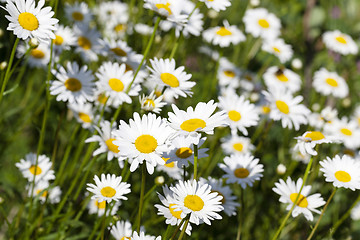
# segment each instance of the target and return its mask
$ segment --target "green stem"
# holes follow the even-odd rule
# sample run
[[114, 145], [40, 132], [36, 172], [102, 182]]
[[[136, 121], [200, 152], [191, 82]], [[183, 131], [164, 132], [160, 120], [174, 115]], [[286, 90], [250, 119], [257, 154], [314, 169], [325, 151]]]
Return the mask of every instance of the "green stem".
[[318, 227], [323, 215], [327, 208], [327, 207], [329, 204], [334, 195], [335, 195], [337, 188], [334, 188], [331, 195], [330, 196], [325, 205], [314, 228], [313, 228], [311, 233], [309, 237], [308, 236], [307, 240], [310, 240], [313, 236], [317, 228]]
[[176, 39], [175, 45], [174, 46], [172, 50], [169, 58], [172, 59], [173, 59], [174, 56], [177, 50], [181, 39], [183, 34], [181, 30], [179, 37], [177, 38]]
[[337, 229], [350, 215], [352, 210], [357, 204], [360, 200], [360, 193], [359, 195], [355, 201], [343, 216], [336, 222], [331, 230], [331, 236], [335, 233]]
[[189, 222], [189, 218], [188, 218], [185, 223], [178, 239], [179, 240], [181, 240], [183, 237], [187, 228], [187, 226]]
[[241, 186], [240, 188], [240, 205], [241, 203], [239, 210], [239, 223], [238, 227], [236, 240], [240, 240], [241, 239], [242, 223], [244, 207], [244, 192]]
[[312, 156], [308, 164], [303, 177], [303, 182], [298, 194], [294, 202], [293, 203], [291, 208], [286, 216], [283, 220], [280, 226], [275, 234], [272, 239], [272, 240], [276, 240], [279, 236], [282, 230], [285, 226], [286, 223], [297, 203], [300, 197], [301, 193], [302, 190], [305, 184], [309, 174], [313, 160], [314, 157]]
[[198, 147], [195, 143], [194, 146], [194, 174], [193, 179], [196, 180], [197, 180], [197, 170], [198, 154]]
[[0, 207], [0, 211], [3, 216], [3, 218], [8, 226], [9, 229], [11, 226], [11, 225], [7, 217], [7, 215], [5, 211], [1, 205]]
[[171, 239], [169, 240], [174, 240], [179, 230], [183, 224], [189, 217], [191, 215], [189, 215], [187, 216], [181, 220], [180, 224], [179, 224], [171, 237]]
[[18, 38], [17, 38], [14, 43], [13, 47], [9, 61], [3, 81], [0, 94], [0, 104], [1, 104], [4, 91], [5, 91], [6, 85], [8, 81], [11, 76], [10, 72], [14, 58], [16, 50], [18, 44], [20, 39]]
[[101, 236], [101, 240], [104, 240], [104, 236], [106, 224], [105, 225], [106, 219], [106, 215], [109, 203], [108, 205], [107, 201], [105, 205], [105, 210], [102, 220]]
[[145, 161], [142, 165], [142, 179], [141, 186], [140, 197], [139, 208], [137, 220], [137, 225], [136, 223], [137, 228], [137, 232], [140, 232], [141, 221], [142, 211], [144, 200], [145, 183], [146, 177], [146, 165]]

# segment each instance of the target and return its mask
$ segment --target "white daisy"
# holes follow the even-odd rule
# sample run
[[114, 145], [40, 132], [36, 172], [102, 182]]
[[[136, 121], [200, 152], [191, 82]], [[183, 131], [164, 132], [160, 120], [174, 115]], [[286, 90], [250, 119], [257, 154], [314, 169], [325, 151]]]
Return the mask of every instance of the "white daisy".
[[246, 128], [257, 125], [259, 120], [259, 115], [255, 107], [255, 105], [250, 103], [250, 101], [246, 100], [244, 96], [229, 96], [225, 97], [219, 97], [219, 108], [227, 112], [227, 117], [228, 115], [227, 121], [229, 125], [232, 130], [232, 132], [236, 133], [236, 129], [240, 130], [244, 135], [248, 135], [248, 132]]
[[219, 45], [221, 47], [226, 47], [230, 46], [231, 42], [234, 45], [244, 41], [246, 39], [243, 33], [234, 25], [230, 26], [228, 22], [224, 21], [223, 23], [224, 27], [218, 27], [210, 28], [206, 30], [203, 32], [203, 36], [206, 41], [215, 45]]
[[262, 46], [262, 50], [272, 54], [279, 58], [279, 59], [281, 63], [285, 63], [286, 62], [292, 58], [293, 54], [292, 46], [288, 44], [285, 43], [283, 39], [279, 38], [275, 38], [277, 39], [265, 39]]
[[159, 14], [165, 17], [169, 21], [174, 22], [178, 24], [182, 24], [186, 23], [187, 19], [188, 16], [184, 14], [181, 14], [180, 10], [179, 5], [175, 3], [177, 1], [175, 0], [144, 0], [145, 3], [144, 3], [143, 7], [157, 12]]
[[320, 113], [313, 112], [308, 116], [309, 120], [309, 125], [319, 130], [323, 129], [324, 125], [326, 124], [330, 124], [338, 117], [338, 113], [336, 109], [331, 108], [330, 106], [326, 106]]
[[140, 35], [149, 36], [153, 33], [154, 28], [146, 24], [140, 23], [138, 23], [134, 25], [134, 28], [135, 32], [139, 33]]
[[138, 54], [132, 50], [132, 48], [128, 46], [126, 42], [121, 40], [116, 40], [118, 41], [105, 39], [100, 41], [101, 44], [103, 48], [101, 53], [105, 56], [111, 57], [113, 59], [122, 62], [133, 61], [140, 62], [142, 59], [142, 55]]
[[[312, 212], [320, 214], [320, 210], [315, 209], [322, 206], [326, 203], [323, 199], [319, 193], [309, 195], [311, 190], [311, 185], [304, 185], [294, 209], [293, 208], [292, 215], [293, 217], [297, 217], [299, 214], [303, 213], [305, 217], [308, 221], [313, 221], [313, 216]], [[290, 210], [295, 201], [299, 194], [300, 189], [302, 185], [303, 181], [300, 177], [295, 184], [289, 176], [286, 181], [286, 182], [280, 178], [279, 183], [275, 183], [276, 188], [275, 186], [272, 190], [281, 196], [279, 200], [280, 202], [288, 204], [285, 210]]]
[[240, 154], [249, 153], [256, 148], [255, 147], [252, 143], [251, 145], [251, 139], [249, 138], [236, 135], [232, 134], [231, 136], [222, 139], [223, 144], [222, 142], [221, 146], [225, 154], [229, 155], [234, 154]]
[[92, 128], [93, 124], [97, 124], [95, 116], [94, 118], [94, 114], [93, 105], [90, 103], [69, 103], [68, 106], [68, 108], [72, 111], [74, 116], [79, 123], [83, 125], [81, 126], [86, 129], [91, 128]]
[[134, 119], [130, 119], [128, 124], [121, 119], [118, 130], [113, 131], [113, 135], [116, 139], [113, 143], [119, 147], [120, 155], [128, 158], [132, 160], [130, 168], [131, 172], [135, 171], [140, 163], [141, 164], [145, 160], [147, 169], [150, 175], [154, 172], [154, 168], [157, 164], [164, 165], [165, 161], [161, 158], [162, 154], [168, 150], [167, 141], [169, 137], [174, 134], [172, 130], [161, 117], [156, 117], [156, 115], [151, 113], [142, 116], [142, 119], [139, 114], [135, 112], [133, 116]]
[[227, 7], [231, 6], [231, 2], [228, 0], [201, 0], [199, 1], [204, 2], [207, 8], [215, 10], [217, 12], [221, 11], [222, 10], [226, 10]]
[[354, 159], [347, 155], [343, 155], [341, 158], [338, 154], [333, 158], [327, 157], [327, 159], [319, 162], [322, 167], [320, 169], [324, 174], [326, 182], [332, 182], [334, 186], [339, 188], [341, 187], [348, 188], [354, 191], [356, 189], [360, 189], [360, 162]]
[[126, 23], [127, 22], [129, 18], [129, 14], [128, 5], [125, 3], [118, 1], [108, 1], [106, 2], [100, 2], [100, 4], [94, 9], [96, 14], [98, 18], [99, 23], [106, 25], [110, 22], [116, 19], [118, 19], [122, 22]]
[[317, 144], [328, 143], [332, 143], [335, 139], [331, 137], [327, 136], [326, 137], [319, 131], [307, 131], [300, 137], [295, 137], [296, 140], [297, 138], [297, 143], [294, 148], [296, 149], [298, 148], [300, 152], [304, 155], [308, 154], [316, 156], [318, 154], [317, 153], [314, 149], [314, 148]]
[[49, 158], [45, 155], [39, 155], [37, 165], [36, 164], [37, 155], [34, 153], [30, 153], [25, 156], [25, 159], [21, 159], [19, 163], [15, 163], [16, 167], [20, 170], [24, 177], [30, 182], [34, 180], [36, 182], [53, 180], [55, 179], [54, 170], [51, 170], [52, 164], [52, 163]]
[[144, 95], [140, 96], [139, 97], [139, 101], [141, 105], [141, 109], [146, 111], [150, 111], [159, 114], [161, 110], [161, 108], [167, 104], [166, 102], [162, 102], [163, 98], [163, 94], [156, 98], [155, 91], [152, 91], [149, 96]]
[[[128, 15], [126, 14], [120, 16], [126, 16], [127, 18], [125, 21], [123, 17], [117, 18], [115, 18], [108, 22], [104, 22], [107, 24], [104, 27], [103, 32], [104, 30], [104, 36], [109, 39], [124, 39], [125, 35], [127, 34], [131, 35], [133, 31], [130, 27], [128, 23]], [[150, 34], [151, 35], [152, 31]]]
[[344, 117], [343, 118], [334, 120], [330, 123], [326, 123], [324, 127], [324, 132], [335, 137], [343, 142], [345, 147], [351, 149], [356, 149], [360, 147], [360, 129], [356, 121], [352, 120], [349, 121], [348, 118]]
[[321, 93], [323, 95], [327, 96], [331, 94], [332, 95], [339, 98], [343, 98], [347, 96], [349, 92], [348, 86], [344, 79], [335, 72], [330, 72], [324, 68], [322, 68], [314, 74], [313, 86], [317, 92]]
[[[30, 67], [35, 67], [35, 68], [39, 67], [46, 68], [49, 63], [50, 59], [50, 46], [46, 43], [42, 43], [42, 42], [35, 48], [31, 49], [28, 55], [28, 63]], [[17, 57], [19, 58], [25, 55], [25, 54], [28, 50], [30, 47], [29, 45], [24, 43], [20, 43], [18, 46], [17, 51]]]
[[307, 124], [308, 122], [307, 116], [312, 112], [303, 105], [299, 103], [303, 100], [303, 97], [299, 95], [300, 96], [293, 97], [289, 91], [284, 91], [280, 89], [274, 89], [270, 92], [263, 91], [263, 93], [270, 104], [270, 118], [276, 121], [281, 120], [283, 128], [288, 128], [292, 129], [294, 127], [296, 131], [299, 130], [301, 124]]
[[133, 233], [131, 238], [129, 239], [134, 240], [161, 240], [161, 236], [156, 237], [147, 235], [146, 236], [144, 232], [140, 230], [140, 234], [138, 234], [135, 230]]
[[147, 67], [151, 71], [150, 80], [156, 82], [161, 88], [162, 86], [166, 87], [166, 91], [170, 91], [174, 93], [174, 97], [177, 98], [180, 96], [184, 97], [192, 95], [191, 88], [195, 86], [195, 82], [189, 81], [192, 76], [191, 74], [188, 74], [184, 71], [185, 67], [183, 66], [176, 68], [175, 59], [160, 59], [154, 58], [154, 60], [150, 59], [151, 67]]
[[327, 48], [343, 55], [353, 54], [357, 54], [358, 52], [358, 47], [357, 45], [352, 38], [348, 35], [339, 31], [340, 30], [336, 30], [332, 31], [328, 31], [324, 33], [323, 32], [322, 38]]
[[[133, 71], [126, 71], [126, 64], [121, 64], [109, 62], [104, 62], [100, 67], [95, 75], [96, 75], [99, 80], [96, 84], [97, 88], [100, 92], [104, 92], [106, 97], [109, 97], [108, 103], [117, 108], [120, 105], [124, 102], [129, 103], [133, 102], [130, 96], [137, 96], [141, 89], [140, 84], [134, 83], [130, 86], [133, 80]], [[128, 92], [129, 86], [130, 88]]]
[[69, 21], [74, 22], [77, 24], [87, 24], [91, 21], [93, 17], [91, 12], [87, 4], [87, 3], [80, 1], [82, 2], [76, 2], [73, 4], [72, 5], [68, 3], [65, 4], [65, 13]]
[[102, 201], [107, 201], [109, 204], [112, 200], [116, 201], [123, 200], [127, 200], [127, 197], [123, 196], [131, 192], [130, 188], [130, 184], [129, 184], [125, 182], [121, 182], [122, 178], [122, 176], [118, 177], [114, 174], [110, 175], [111, 174], [104, 175], [106, 174], [101, 174], [101, 181], [97, 175], [94, 176], [94, 180], [96, 184], [96, 185], [89, 183], [87, 185], [87, 189], [88, 191], [93, 193], [94, 194], [91, 198], [91, 199], [95, 199], [101, 202]]
[[291, 157], [293, 160], [301, 162], [305, 164], [308, 164], [312, 156], [308, 154], [305, 154], [305, 155], [300, 152], [298, 148], [296, 149], [293, 147], [290, 148], [291, 156]]
[[[107, 202], [105, 200], [103, 201], [99, 201], [96, 199], [91, 199], [89, 202], [88, 206], [87, 206], [89, 210], [89, 214], [96, 214], [99, 216], [100, 216], [104, 215]], [[109, 215], [111, 216], [115, 215], [118, 210], [119, 206], [121, 205], [121, 201], [117, 201], [112, 207], [111, 211], [110, 213], [110, 208], [107, 209], [106, 215], [109, 216]]]
[[10, 22], [6, 30], [13, 31], [16, 36], [21, 39], [25, 40], [29, 38], [35, 38], [42, 42], [45, 42], [56, 37], [53, 32], [56, 28], [55, 26], [59, 20], [51, 17], [55, 14], [50, 7], [43, 8], [46, 0], [40, 0], [35, 8], [36, 0], [13, 0], [11, 1], [7, 1], [4, 9], [10, 14], [5, 16]]
[[294, 72], [288, 69], [280, 68], [274, 66], [267, 69], [263, 76], [266, 86], [271, 89], [278, 88], [282, 88], [286, 90], [288, 90], [292, 93], [296, 92], [301, 89], [300, 88], [302, 82], [300, 76]]
[[87, 25], [81, 24], [79, 25], [75, 25], [74, 29], [74, 33], [77, 39], [77, 46], [75, 50], [76, 53], [80, 53], [81, 58], [85, 61], [88, 62], [93, 61], [97, 61], [98, 59], [98, 52], [99, 54], [101, 50], [100, 39], [101, 35], [100, 34], [97, 30], [96, 28], [91, 28]]
[[124, 240], [129, 239], [131, 238], [132, 234], [132, 227], [131, 223], [128, 220], [124, 221], [118, 221], [113, 225], [108, 228], [111, 228], [110, 232], [112, 236], [116, 239]]
[[235, 154], [228, 157], [227, 155], [224, 159], [224, 164], [219, 164], [219, 167], [227, 173], [222, 178], [227, 178], [226, 182], [227, 184], [234, 183], [239, 183], [244, 190], [248, 184], [251, 188], [254, 182], [262, 177], [262, 173], [264, 170], [262, 164], [259, 164], [259, 159], [247, 153], [248, 154]]
[[226, 58], [222, 57], [219, 62], [219, 69], [218, 67], [217, 77], [219, 81], [219, 85], [222, 87], [226, 86], [230, 86], [233, 89], [238, 88], [240, 84], [241, 78], [242, 73], [240, 69], [238, 68]]
[[31, 196], [35, 197], [38, 196], [39, 200], [43, 203], [47, 200], [47, 202], [49, 202], [52, 204], [59, 203], [61, 199], [61, 194], [62, 192], [59, 186], [56, 186], [48, 190], [49, 186], [49, 185], [48, 181], [40, 181], [35, 184], [35, 185], [33, 189], [31, 184], [27, 185], [28, 195], [29, 196], [33, 195]]
[[80, 69], [79, 66], [76, 62], [68, 62], [65, 71], [65, 68], [61, 66], [57, 66], [58, 72], [54, 68], [52, 71], [53, 75], [58, 79], [51, 82], [50, 91], [50, 95], [57, 95], [56, 100], [59, 101], [67, 101], [70, 103], [84, 103], [87, 101], [93, 101], [94, 99], [93, 92], [95, 83], [92, 81], [95, 79], [90, 69], [89, 71], [87, 66], [82, 66]]
[[55, 32], [55, 38], [53, 41], [53, 51], [58, 55], [64, 50], [69, 50], [70, 48], [70, 46], [74, 46], [76, 43], [77, 38], [75, 36], [73, 31], [70, 27], [61, 25], [59, 25], [57, 30]]
[[229, 217], [234, 216], [238, 215], [237, 214], [236, 208], [240, 206], [240, 205], [237, 201], [237, 200], [236, 196], [232, 195], [233, 192], [229, 186], [223, 186], [222, 181], [223, 180], [218, 180], [211, 177], [207, 178], [209, 179], [200, 178], [200, 182], [202, 183], [206, 183], [210, 185], [212, 189], [212, 192], [217, 192], [217, 193], [224, 198], [221, 201], [223, 208], [224, 206], [224, 211]]
[[211, 226], [210, 220], [218, 219], [222, 219], [221, 215], [217, 213], [224, 209], [221, 205], [221, 201], [223, 197], [216, 192], [211, 192], [211, 187], [207, 184], [202, 184], [194, 180], [189, 180], [184, 182], [180, 180], [174, 187], [170, 187], [170, 190], [173, 191], [173, 195], [175, 202], [175, 206], [174, 211], [181, 210], [185, 215], [190, 214], [190, 222], [199, 225], [202, 221]]
[[254, 9], [250, 9], [246, 10], [245, 15], [243, 18], [243, 21], [245, 25], [245, 32], [249, 33], [255, 37], [261, 37], [267, 39], [274, 39], [280, 35], [280, 31], [281, 25], [280, 21], [273, 13], [269, 13], [267, 9], [263, 8], [256, 8]]
[[156, 167], [158, 171], [162, 171], [166, 172], [166, 173], [171, 179], [175, 179], [180, 180], [183, 176], [182, 177], [183, 170], [177, 166], [177, 162], [176, 161], [172, 162], [168, 162], [169, 158], [165, 157], [162, 157], [165, 163], [164, 165], [157, 165], [157, 167]]

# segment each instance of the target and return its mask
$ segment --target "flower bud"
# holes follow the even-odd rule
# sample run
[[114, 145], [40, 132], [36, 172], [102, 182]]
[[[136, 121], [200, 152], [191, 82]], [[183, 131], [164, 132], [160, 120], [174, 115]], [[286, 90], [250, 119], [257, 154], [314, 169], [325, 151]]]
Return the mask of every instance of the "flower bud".
[[282, 175], [285, 174], [286, 170], [287, 170], [285, 165], [281, 164], [280, 163], [277, 167], [276, 171], [278, 175]]
[[155, 184], [158, 185], [163, 185], [165, 181], [165, 178], [163, 176], [159, 176], [155, 178]]
[[40, 43], [39, 43], [38, 39], [34, 38], [32, 38], [29, 40], [29, 44], [31, 48], [37, 48], [38, 47]]

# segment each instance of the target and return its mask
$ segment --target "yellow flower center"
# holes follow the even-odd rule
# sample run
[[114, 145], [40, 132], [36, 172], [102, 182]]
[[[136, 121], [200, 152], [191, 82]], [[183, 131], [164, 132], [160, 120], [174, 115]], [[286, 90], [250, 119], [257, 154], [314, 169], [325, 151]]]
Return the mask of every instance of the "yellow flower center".
[[[301, 194], [300, 195], [296, 204], [296, 205], [300, 207], [305, 208], [308, 206], [308, 202], [306, 197]], [[292, 193], [290, 196], [290, 200], [294, 203], [298, 195], [298, 193]]]
[[338, 85], [338, 83], [335, 79], [331, 78], [327, 78], [325, 81], [327, 84], [333, 87], [337, 87]]
[[155, 4], [155, 5], [159, 10], [162, 9], [166, 10], [170, 16], [172, 13], [172, 12], [170, 8], [170, 3], [168, 2], [165, 4]]
[[176, 209], [176, 204], [169, 204], [169, 208], [170, 212], [175, 218], [180, 219], [181, 219], [181, 215], [182, 211], [181, 210], [179, 211], [174, 211], [175, 207]]
[[122, 24], [118, 24], [114, 27], [114, 31], [118, 33], [119, 32], [123, 31], [125, 29], [125, 25]]
[[31, 50], [31, 56], [34, 58], [39, 59], [43, 59], [45, 57], [45, 53], [41, 50], [39, 49], [35, 49]]
[[77, 21], [82, 21], [84, 19], [84, 15], [80, 12], [78, 12], [76, 11], [72, 13], [72, 18]]
[[248, 170], [249, 169], [243, 168], [238, 168], [234, 170], [234, 175], [238, 178], [244, 178], [248, 177], [249, 173], [250, 174]]
[[342, 171], [341, 170], [336, 172], [335, 171], [335, 176], [338, 181], [343, 182], [347, 182], [351, 181], [351, 177], [350, 174], [346, 173], [348, 172]]
[[233, 148], [237, 151], [242, 152], [243, 148], [243, 144], [241, 143], [235, 143], [234, 145], [233, 143]]
[[342, 44], [346, 44], [348, 42], [346, 40], [343, 36], [339, 36], [335, 38], [338, 42]]
[[232, 78], [234, 78], [236, 74], [235, 73], [235, 72], [230, 70], [226, 70], [222, 72], [226, 75], [225, 76]]
[[175, 167], [175, 163], [173, 162], [167, 163], [167, 161], [171, 158], [166, 158], [162, 157], [163, 161], [164, 159], [165, 165], [163, 165], [169, 168], [174, 168]]
[[271, 110], [269, 106], [262, 106], [262, 110], [264, 114], [269, 114]]
[[[42, 173], [42, 169], [38, 166], [37, 165], [35, 169], [35, 165], [31, 165], [33, 166], [30, 166], [29, 171], [32, 173], [30, 174], [37, 175], [38, 175]], [[36, 169], [36, 174], [35, 172]]]
[[63, 37], [59, 36], [60, 35], [55, 35], [55, 39], [53, 41], [54, 44], [57, 45], [62, 45], [64, 40]]
[[105, 209], [106, 205], [106, 201], [104, 201], [100, 202], [96, 200], [95, 203], [96, 207], [99, 209]]
[[70, 91], [75, 92], [79, 91], [82, 87], [82, 85], [80, 81], [78, 79], [74, 78], [70, 78], [66, 80], [64, 84], [66, 88]]
[[87, 50], [91, 49], [92, 45], [90, 40], [87, 38], [83, 36], [80, 36], [78, 39], [78, 45], [82, 48], [86, 50]]
[[177, 148], [176, 155], [178, 157], [184, 159], [190, 157], [193, 153], [193, 151], [188, 147], [182, 147], [178, 149]]
[[174, 88], [179, 86], [179, 81], [173, 74], [169, 73], [162, 73], [160, 76], [161, 80], [166, 84], [169, 85], [169, 86]]
[[110, 87], [113, 91], [119, 92], [123, 91], [124, 87], [124, 85], [120, 79], [115, 78], [111, 78], [108, 83]]
[[258, 24], [263, 28], [269, 28], [270, 26], [267, 20], [265, 19], [260, 19], [259, 21], [258, 19]]
[[310, 138], [312, 142], [313, 141], [317, 141], [325, 138], [325, 137], [321, 132], [317, 131], [311, 131], [313, 132], [308, 132], [305, 136], [306, 138]]
[[215, 33], [221, 36], [227, 36], [232, 35], [232, 32], [224, 27], [220, 27], [220, 29]]
[[184, 200], [184, 206], [193, 211], [199, 211], [203, 209], [204, 203], [204, 202], [199, 196], [195, 195], [187, 195]]
[[127, 237], [125, 236], [120, 239], [121, 240], [131, 240], [131, 237]]
[[118, 47], [114, 48], [110, 48], [112, 49], [110, 50], [118, 56], [123, 57], [127, 56], [127, 53], [125, 51]]
[[353, 135], [352, 134], [352, 131], [346, 128], [343, 128], [340, 130], [342, 134], [349, 136]]
[[228, 112], [229, 119], [235, 122], [239, 121], [241, 119], [241, 115], [238, 111], [232, 110]]
[[281, 53], [280, 49], [276, 47], [273, 47], [273, 50], [277, 53]]
[[107, 102], [108, 98], [104, 93], [98, 95], [98, 100], [101, 104], [105, 104]]
[[41, 196], [41, 197], [45, 197], [46, 198], [48, 194], [48, 192], [46, 189], [44, 192], [43, 189], [40, 189], [36, 191], [36, 195], [37, 195], [41, 192], [43, 191], [43, 192]]
[[201, 129], [205, 127], [206, 127], [206, 122], [204, 120], [196, 118], [195, 118], [184, 121], [180, 126], [180, 128], [185, 131], [191, 132], [197, 130], [197, 129]]
[[145, 100], [144, 104], [145, 106], [149, 106], [152, 105], [150, 106], [155, 107], [155, 102], [151, 99], [146, 99], [148, 100]]
[[226, 200], [223, 194], [218, 191], [214, 190], [212, 190], [211, 193], [215, 192], [219, 194], [218, 195], [222, 196], [221, 203], [224, 204], [225, 204]]
[[283, 72], [279, 73], [276, 73], [275, 75], [278, 80], [282, 82], [288, 82], [289, 80], [284, 74]]
[[78, 116], [82, 121], [86, 123], [90, 123], [91, 122], [91, 118], [88, 114], [81, 112], [78, 114]]
[[154, 152], [158, 145], [157, 146], [157, 141], [153, 136], [145, 134], [138, 137], [135, 141], [135, 145], [136, 149], [142, 153], [150, 153]]
[[118, 146], [117, 147], [114, 143], [113, 145], [113, 140], [114, 142], [115, 138], [111, 138], [105, 141], [105, 142], [109, 150], [115, 153], [119, 153]]
[[116, 194], [116, 190], [113, 188], [108, 186], [103, 188], [102, 188], [100, 192], [101, 192], [101, 194], [105, 197], [111, 198], [112, 197]]
[[34, 30], [38, 29], [39, 26], [39, 22], [37, 18], [34, 14], [26, 12], [24, 12], [19, 15], [18, 19], [20, 26], [26, 30], [30, 31], [34, 31]]
[[288, 114], [289, 112], [289, 107], [284, 101], [278, 100], [276, 102], [276, 106], [279, 110], [281, 112], [285, 114]]

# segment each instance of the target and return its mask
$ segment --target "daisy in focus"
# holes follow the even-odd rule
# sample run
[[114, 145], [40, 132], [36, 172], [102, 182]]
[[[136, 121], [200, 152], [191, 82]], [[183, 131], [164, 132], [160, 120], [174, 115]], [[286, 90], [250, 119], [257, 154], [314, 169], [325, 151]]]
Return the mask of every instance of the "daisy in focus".
[[234, 46], [235, 45], [246, 40], [245, 35], [234, 25], [230, 26], [228, 22], [224, 21], [223, 23], [224, 27], [218, 27], [210, 28], [206, 30], [203, 32], [203, 36], [206, 41], [215, 45], [219, 45], [221, 47], [226, 47], [230, 46], [231, 42]]
[[[308, 221], [313, 221], [313, 216], [312, 212], [320, 214], [320, 211], [316, 209], [322, 206], [326, 203], [323, 199], [319, 193], [314, 194], [310, 195], [311, 187], [310, 185], [304, 185], [296, 204], [292, 212], [292, 216], [295, 217], [302, 213]], [[289, 176], [286, 181], [286, 182], [280, 178], [279, 183], [275, 183], [275, 187], [271, 190], [280, 195], [280, 202], [288, 204], [286, 208], [289, 211], [294, 203], [299, 194], [300, 189], [302, 185], [303, 181], [300, 177], [295, 184]]]
[[166, 102], [162, 102], [163, 98], [163, 94], [156, 98], [155, 91], [152, 91], [148, 96], [145, 95], [139, 96], [139, 101], [141, 105], [141, 109], [146, 111], [149, 112], [153, 112], [159, 114], [162, 109], [161, 108], [167, 104]]
[[217, 213], [224, 209], [221, 205], [221, 201], [223, 197], [216, 192], [211, 192], [211, 186], [207, 184], [203, 184], [194, 180], [189, 180], [184, 182], [180, 180], [174, 187], [170, 187], [170, 189], [173, 193], [174, 198], [176, 207], [175, 206], [174, 211], [181, 210], [185, 215], [190, 214], [190, 222], [198, 225], [203, 222], [211, 226], [210, 220], [218, 219], [222, 219], [221, 215]]
[[321, 68], [321, 69], [314, 73], [313, 87], [314, 87], [316, 91], [323, 95], [327, 96], [331, 94], [332, 95], [339, 98], [343, 98], [347, 96], [349, 92], [348, 86], [345, 80], [335, 72], [330, 72], [324, 68]]
[[43, 181], [47, 182], [47, 181], [55, 179], [54, 170], [51, 170], [52, 164], [52, 163], [49, 158], [45, 155], [39, 155], [37, 165], [36, 164], [37, 155], [34, 153], [30, 153], [25, 156], [25, 159], [21, 159], [20, 162], [14, 164], [20, 170], [24, 177], [25, 179], [26, 177], [29, 182], [31, 182], [35, 179], [35, 182]]
[[275, 66], [271, 66], [273, 67], [268, 68], [264, 74], [263, 77], [265, 84], [269, 89], [280, 88], [287, 90], [288, 90], [292, 93], [296, 92], [300, 90], [302, 81], [301, 80], [300, 76], [294, 72], [288, 69], [284, 68], [279, 68]]
[[42, 42], [46, 42], [50, 39], [54, 39], [55, 37], [54, 33], [52, 32], [56, 30], [56, 25], [59, 20], [51, 17], [55, 14], [50, 7], [44, 7], [45, 0], [40, 0], [35, 8], [35, 0], [10, 0], [12, 1], [7, 1], [4, 9], [10, 14], [5, 16], [10, 22], [6, 30], [13, 31], [16, 36], [21, 39], [25, 40], [29, 38], [35, 38]]
[[279, 58], [280, 62], [283, 63], [287, 62], [288, 61], [292, 58], [293, 54], [292, 46], [288, 44], [285, 43], [283, 39], [279, 38], [275, 39], [267, 39], [263, 42], [262, 49], [262, 50], [272, 54]]
[[127, 197], [123, 196], [131, 192], [130, 188], [130, 184], [129, 184], [125, 182], [121, 182], [122, 178], [123, 177], [118, 177], [114, 174], [110, 175], [111, 174], [104, 175], [106, 174], [101, 174], [101, 181], [97, 175], [94, 176], [94, 180], [96, 185], [89, 183], [86, 185], [88, 186], [86, 189], [94, 194], [91, 198], [91, 199], [95, 199], [99, 201], [99, 202], [106, 201], [109, 203], [112, 201], [127, 200]]
[[132, 226], [130, 222], [126, 220], [127, 221], [118, 221], [113, 225], [110, 227], [108, 228], [111, 228], [110, 232], [112, 236], [116, 239], [124, 240], [129, 239], [131, 239], [132, 233], [133, 233], [132, 228]]
[[280, 34], [281, 22], [273, 13], [269, 13], [267, 9], [263, 8], [257, 8], [253, 9], [247, 9], [243, 18], [243, 21], [245, 25], [245, 32], [249, 33], [255, 37], [260, 37], [266, 39], [273, 39], [279, 36]]
[[317, 153], [314, 149], [314, 148], [317, 144], [328, 143], [332, 143], [334, 139], [335, 138], [330, 137], [326, 137], [319, 131], [307, 131], [300, 137], [295, 137], [296, 140], [297, 138], [297, 143], [294, 148], [299, 150], [303, 155], [309, 154], [315, 156], [317, 155]]
[[355, 191], [355, 189], [360, 189], [360, 162], [352, 158], [347, 155], [343, 155], [341, 158], [338, 154], [333, 158], [327, 157], [327, 159], [319, 162], [322, 167], [320, 169], [324, 174], [326, 182], [332, 182], [335, 187], [339, 188], [341, 187]]
[[325, 32], [322, 36], [323, 41], [325, 44], [327, 48], [343, 55], [353, 54], [357, 54], [358, 52], [358, 47], [357, 45], [352, 38], [348, 35], [339, 31], [340, 30], [335, 30], [333, 31], [329, 31]]
[[227, 173], [221, 178], [226, 178], [226, 184], [236, 183], [240, 184], [243, 189], [244, 189], [248, 186], [252, 187], [254, 182], [258, 180], [263, 176], [262, 173], [264, 170], [262, 164], [259, 164], [259, 159], [247, 153], [248, 154], [235, 154], [228, 157], [227, 155], [224, 159], [224, 164], [219, 164], [219, 167]]
[[119, 154], [123, 157], [129, 158], [131, 162], [130, 171], [132, 172], [136, 170], [139, 164], [141, 164], [145, 161], [147, 170], [149, 174], [153, 174], [154, 168], [157, 164], [164, 165], [165, 163], [161, 156], [165, 152], [168, 150], [168, 138], [174, 134], [172, 130], [161, 117], [156, 117], [156, 115], [151, 113], [141, 116], [135, 112], [132, 119], [129, 120], [129, 124], [121, 120], [118, 130], [113, 131], [113, 136], [117, 139], [112, 143], [118, 146]]

